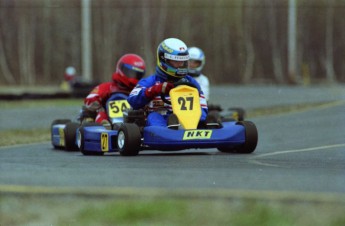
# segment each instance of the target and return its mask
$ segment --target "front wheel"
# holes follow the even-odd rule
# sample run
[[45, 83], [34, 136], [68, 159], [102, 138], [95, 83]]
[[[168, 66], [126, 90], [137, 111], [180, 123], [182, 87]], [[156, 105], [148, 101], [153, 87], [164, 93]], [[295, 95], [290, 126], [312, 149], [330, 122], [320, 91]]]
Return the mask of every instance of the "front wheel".
[[241, 125], [244, 126], [245, 130], [245, 142], [241, 146], [230, 149], [231, 148], [218, 148], [218, 150], [222, 152], [231, 153], [248, 154], [254, 152], [255, 149], [257, 145], [258, 139], [258, 132], [256, 127], [254, 123], [250, 121], [241, 121], [236, 123], [237, 125]]
[[133, 123], [125, 123], [120, 126], [120, 127], [118, 131], [117, 142], [118, 152], [119, 150], [120, 155], [125, 156], [134, 156], [138, 155], [141, 145], [141, 134], [139, 126]]
[[67, 123], [64, 129], [65, 137], [65, 150], [68, 151], [78, 151], [79, 149], [76, 143], [76, 132], [79, 126], [79, 123], [74, 122], [70, 122], [68, 123]]

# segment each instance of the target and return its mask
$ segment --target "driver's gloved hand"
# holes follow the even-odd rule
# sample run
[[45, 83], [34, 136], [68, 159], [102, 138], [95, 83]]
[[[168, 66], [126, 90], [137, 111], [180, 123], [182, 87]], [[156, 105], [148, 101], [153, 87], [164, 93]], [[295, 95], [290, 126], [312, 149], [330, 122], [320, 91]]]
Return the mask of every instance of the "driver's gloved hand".
[[168, 82], [164, 82], [164, 83], [157, 84], [152, 86], [145, 90], [145, 95], [148, 99], [152, 99], [157, 96], [161, 94], [161, 93], [165, 94], [169, 94], [169, 92], [174, 86], [173, 84]]

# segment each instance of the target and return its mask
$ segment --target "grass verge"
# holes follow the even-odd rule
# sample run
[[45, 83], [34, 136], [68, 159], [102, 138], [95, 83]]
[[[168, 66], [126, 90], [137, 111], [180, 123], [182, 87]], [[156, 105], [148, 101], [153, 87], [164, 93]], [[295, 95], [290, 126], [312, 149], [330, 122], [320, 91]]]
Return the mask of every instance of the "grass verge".
[[0, 131], [0, 147], [3, 146], [34, 143], [38, 142], [49, 141], [50, 139], [50, 132], [49, 128], [41, 129], [36, 129], [32, 128], [34, 129], [22, 130], [12, 130]]
[[71, 225], [76, 226], [81, 225], [85, 226], [122, 225], [188, 225], [193, 226], [206, 225], [227, 225], [244, 226], [251, 225], [280, 226], [345, 226], [345, 218], [343, 214], [344, 203], [324, 202], [313, 202], [290, 200], [278, 201], [256, 198], [212, 197], [194, 196], [190, 198], [183, 197], [139, 196], [129, 197], [97, 196], [53, 195], [31, 194], [1, 196], [0, 201], [1, 206], [0, 219], [0, 225]]
[[[24, 100], [4, 101], [0, 101], [2, 109], [8, 108], [7, 109], [19, 108], [24, 109], [28, 108], [47, 107], [52, 106], [52, 100], [46, 99], [41, 99], [43, 100], [37, 99], [39, 100]], [[54, 106], [59, 106], [63, 107], [68, 106], [79, 106], [83, 103], [83, 99], [79, 99], [75, 98], [77, 99], [55, 99], [53, 100], [54, 104]]]

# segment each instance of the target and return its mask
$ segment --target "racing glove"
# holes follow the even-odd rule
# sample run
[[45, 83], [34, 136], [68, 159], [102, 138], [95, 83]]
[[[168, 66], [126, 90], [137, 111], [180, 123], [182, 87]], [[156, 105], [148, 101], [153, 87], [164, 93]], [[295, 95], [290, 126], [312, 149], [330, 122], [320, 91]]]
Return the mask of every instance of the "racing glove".
[[111, 129], [111, 124], [105, 111], [99, 111], [95, 120], [95, 122], [101, 124], [107, 129]]
[[152, 86], [145, 90], [145, 95], [148, 99], [152, 99], [157, 96], [161, 94], [161, 93], [165, 94], [169, 94], [169, 92], [174, 86], [173, 84], [168, 82], [164, 82], [164, 83], [157, 84]]
[[101, 102], [102, 101], [100, 96], [96, 94], [89, 94], [84, 101], [84, 102], [86, 109], [90, 110], [91, 111], [95, 111], [102, 107]]

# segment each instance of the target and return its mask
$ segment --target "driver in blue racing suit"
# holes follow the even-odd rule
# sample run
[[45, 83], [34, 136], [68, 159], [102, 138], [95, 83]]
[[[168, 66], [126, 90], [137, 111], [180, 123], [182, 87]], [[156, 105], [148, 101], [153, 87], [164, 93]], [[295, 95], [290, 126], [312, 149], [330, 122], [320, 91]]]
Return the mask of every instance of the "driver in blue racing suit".
[[134, 110], [145, 108], [149, 113], [147, 117], [147, 126], [153, 125], [160, 126], [167, 126], [172, 128], [176, 128], [178, 121], [176, 115], [172, 113], [172, 106], [163, 102], [161, 98], [161, 92], [165, 95], [167, 100], [169, 100], [169, 91], [174, 87], [174, 83], [182, 79], [183, 80], [192, 84], [198, 88], [202, 115], [200, 120], [201, 124], [206, 121], [208, 111], [206, 99], [198, 83], [195, 79], [188, 75], [188, 65], [189, 55], [187, 45], [182, 41], [175, 38], [168, 38], [159, 45], [157, 51], [157, 61], [156, 72], [152, 75], [146, 78], [141, 79], [130, 94], [127, 100]]

